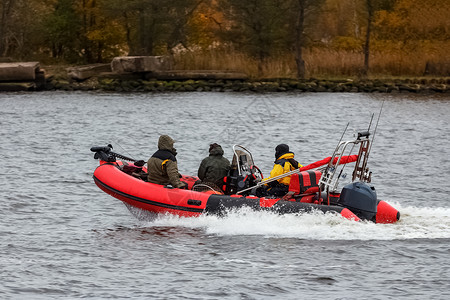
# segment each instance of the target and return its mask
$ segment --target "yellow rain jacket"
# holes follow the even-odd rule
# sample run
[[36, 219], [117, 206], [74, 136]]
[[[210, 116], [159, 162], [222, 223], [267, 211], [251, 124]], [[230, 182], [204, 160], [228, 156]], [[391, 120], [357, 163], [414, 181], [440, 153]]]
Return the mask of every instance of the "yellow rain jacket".
[[[291, 163], [289, 160], [294, 158], [294, 154], [290, 152], [289, 152], [282, 155], [276, 160], [273, 168], [271, 172], [270, 173], [270, 177], [263, 179], [266, 180], [281, 175], [294, 170], [296, 169]], [[291, 176], [287, 176], [277, 180], [280, 183], [285, 185], [289, 185], [290, 183]], [[302, 167], [302, 165], [298, 163], [298, 168]]]

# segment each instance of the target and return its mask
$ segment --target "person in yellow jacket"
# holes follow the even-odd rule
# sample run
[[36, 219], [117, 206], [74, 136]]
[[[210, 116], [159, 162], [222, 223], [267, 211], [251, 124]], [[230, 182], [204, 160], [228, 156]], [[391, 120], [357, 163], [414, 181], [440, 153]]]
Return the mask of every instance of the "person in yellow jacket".
[[[290, 172], [303, 166], [294, 159], [294, 153], [289, 151], [289, 146], [285, 144], [279, 144], [275, 149], [275, 158], [274, 165], [269, 177], [265, 178], [263, 182], [269, 179]], [[266, 191], [266, 195], [281, 196], [285, 195], [288, 192], [291, 176], [287, 176], [279, 179], [275, 181], [268, 183], [265, 187]]]

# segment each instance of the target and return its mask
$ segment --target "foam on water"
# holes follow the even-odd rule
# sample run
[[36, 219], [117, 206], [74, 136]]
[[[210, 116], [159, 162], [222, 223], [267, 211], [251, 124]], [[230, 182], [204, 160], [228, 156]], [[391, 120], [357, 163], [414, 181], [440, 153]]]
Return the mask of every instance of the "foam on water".
[[445, 208], [416, 207], [412, 206], [402, 207], [398, 202], [393, 204], [401, 213], [401, 220], [394, 224], [377, 224], [370, 222], [357, 222], [346, 219], [336, 214], [316, 212], [310, 213], [281, 215], [269, 212], [255, 211], [244, 209], [230, 212], [224, 217], [208, 215], [203, 215], [197, 218], [186, 218], [170, 215], [157, 216], [153, 220], [144, 222], [141, 226], [145, 227], [166, 226], [196, 228], [201, 228], [207, 233], [221, 236], [246, 235], [270, 237], [294, 238], [314, 240], [393, 240], [450, 238], [450, 209]]

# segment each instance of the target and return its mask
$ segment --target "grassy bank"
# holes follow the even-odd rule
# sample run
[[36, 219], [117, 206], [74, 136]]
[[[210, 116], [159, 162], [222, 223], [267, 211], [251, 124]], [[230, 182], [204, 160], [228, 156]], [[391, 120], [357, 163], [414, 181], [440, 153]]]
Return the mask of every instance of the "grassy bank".
[[[246, 73], [251, 79], [266, 78], [296, 78], [296, 68], [294, 56], [284, 54], [274, 55], [262, 63], [263, 74], [258, 74], [258, 61], [237, 51], [231, 50], [217, 50], [197, 52], [182, 52], [174, 55], [174, 68], [185, 70], [205, 69], [210, 70], [234, 70]], [[410, 47], [399, 47], [388, 52], [379, 50], [372, 51], [370, 58], [370, 67], [369, 78], [389, 78], [393, 77], [408, 78], [420, 77], [425, 75], [427, 70], [427, 63], [435, 66], [430, 75], [437, 76], [450, 76], [450, 62], [447, 51], [442, 49], [446, 46], [450, 47], [450, 42], [446, 42], [445, 45], [431, 48], [426, 51], [425, 46], [418, 48]], [[304, 51], [304, 58], [306, 66], [306, 78], [310, 77], [327, 79], [332, 78], [358, 78], [364, 63], [364, 57], [361, 51], [337, 50], [325, 48], [313, 48]]]

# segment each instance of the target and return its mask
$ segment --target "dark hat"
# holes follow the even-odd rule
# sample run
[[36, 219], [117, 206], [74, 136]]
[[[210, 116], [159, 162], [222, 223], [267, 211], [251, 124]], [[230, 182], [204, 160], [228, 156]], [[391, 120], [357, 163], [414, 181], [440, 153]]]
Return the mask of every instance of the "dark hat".
[[275, 159], [279, 158], [280, 156], [289, 152], [289, 146], [286, 144], [279, 144], [275, 149]]
[[212, 143], [214, 144], [210, 144], [209, 151], [210, 153], [211, 151], [212, 150], [217, 147], [220, 147], [220, 145], [216, 143]]

